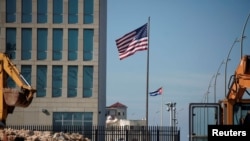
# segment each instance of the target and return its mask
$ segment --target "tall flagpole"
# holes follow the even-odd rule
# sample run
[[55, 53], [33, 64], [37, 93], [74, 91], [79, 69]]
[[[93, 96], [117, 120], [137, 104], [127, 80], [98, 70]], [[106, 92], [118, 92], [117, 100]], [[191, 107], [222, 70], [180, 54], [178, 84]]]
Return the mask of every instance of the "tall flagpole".
[[[161, 95], [161, 127], [163, 127], [163, 92], [162, 92], [162, 95]], [[162, 136], [161, 136], [161, 140], [162, 140]], [[163, 88], [162, 88], [163, 89]], [[163, 91], [163, 90], [162, 90]]]
[[163, 92], [162, 94], [161, 97], [162, 95], [161, 102], [161, 126], [163, 126]]
[[146, 80], [147, 78], [146, 83], [146, 126], [148, 126], [148, 102], [149, 88], [149, 44], [150, 38], [149, 37], [150, 33], [149, 35], [150, 23], [150, 16], [148, 19], [147, 32], [148, 38], [148, 42], [147, 57], [147, 75]]

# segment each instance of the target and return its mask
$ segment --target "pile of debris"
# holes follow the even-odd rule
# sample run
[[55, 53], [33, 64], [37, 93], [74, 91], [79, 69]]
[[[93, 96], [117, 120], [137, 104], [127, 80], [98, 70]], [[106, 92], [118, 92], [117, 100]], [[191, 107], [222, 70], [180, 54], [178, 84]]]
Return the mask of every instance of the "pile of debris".
[[49, 131], [41, 131], [23, 130], [16, 130], [8, 128], [3, 128], [5, 129], [0, 129], [0, 140], [3, 141], [90, 141], [89, 139], [84, 137], [83, 135], [76, 133], [62, 133], [64, 132], [57, 133], [53, 133]]

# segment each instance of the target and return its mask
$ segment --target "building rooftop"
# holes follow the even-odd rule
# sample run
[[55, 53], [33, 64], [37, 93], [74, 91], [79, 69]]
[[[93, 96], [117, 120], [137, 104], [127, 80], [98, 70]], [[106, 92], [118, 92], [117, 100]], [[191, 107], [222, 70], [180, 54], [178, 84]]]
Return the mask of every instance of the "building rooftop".
[[108, 108], [127, 108], [127, 106], [119, 102], [117, 102], [107, 107]]

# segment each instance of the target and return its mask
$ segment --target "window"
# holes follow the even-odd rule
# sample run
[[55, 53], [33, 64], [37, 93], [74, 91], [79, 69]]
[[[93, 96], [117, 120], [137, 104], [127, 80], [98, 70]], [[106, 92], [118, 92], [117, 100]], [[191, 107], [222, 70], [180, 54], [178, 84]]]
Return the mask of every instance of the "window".
[[61, 29], [53, 29], [53, 49], [52, 54], [53, 60], [60, 60], [62, 59], [62, 55], [63, 41], [63, 30]]
[[69, 0], [68, 3], [68, 22], [69, 24], [73, 24], [78, 22], [78, 0]]
[[93, 66], [83, 66], [83, 97], [90, 97], [92, 96], [93, 82]]
[[83, 49], [83, 59], [84, 61], [88, 61], [93, 59], [93, 42], [94, 34], [93, 29], [84, 29], [83, 34], [84, 38]]
[[84, 12], [84, 18], [82, 19], [84, 19], [83, 23], [85, 24], [89, 24], [93, 23], [93, 16], [94, 8], [94, 4], [93, 0], [84, 0], [84, 9], [83, 14]]
[[27, 60], [31, 59], [32, 42], [32, 29], [30, 28], [24, 28], [23, 27], [22, 31], [21, 35], [22, 34], [21, 38], [22, 42], [21, 43], [21, 60]]
[[7, 87], [10, 88], [16, 88], [16, 84], [11, 77], [8, 77], [7, 80]]
[[6, 52], [8, 55], [10, 59], [15, 59], [16, 57], [16, 29], [14, 28], [7, 28], [6, 31]]
[[75, 125], [75, 127], [82, 130], [82, 134], [87, 138], [92, 138], [92, 134], [93, 128], [92, 130], [93, 124], [93, 113], [91, 112], [53, 112], [53, 131], [57, 131], [59, 132], [65, 129], [64, 126], [68, 126]]
[[63, 0], [53, 0], [53, 23], [62, 23], [63, 21]]
[[75, 125], [88, 126], [92, 126], [93, 118], [93, 113], [91, 112], [54, 112], [53, 115], [53, 125], [61, 125], [59, 126], [68, 125]]
[[78, 43], [78, 30], [76, 29], [69, 29], [68, 34], [68, 60], [75, 60], [77, 59]]
[[67, 74], [68, 78], [68, 83], [67, 81], [68, 85], [67, 83], [68, 92], [67, 93], [68, 97], [76, 97], [77, 95], [77, 88], [78, 68], [77, 66], [68, 66], [68, 76]]
[[11, 23], [16, 22], [16, 0], [6, 0], [6, 21], [7, 23]]
[[46, 95], [47, 78], [47, 66], [45, 65], [38, 65], [37, 68], [36, 77], [37, 75], [36, 85], [37, 93], [36, 91], [36, 96], [39, 97], [45, 97]]
[[47, 5], [47, 0], [37, 0], [37, 23], [46, 23], [47, 21], [47, 11], [48, 5], [47, 7], [48, 3]]
[[62, 94], [62, 66], [52, 66], [52, 97], [60, 97]]
[[21, 68], [21, 73], [25, 79], [30, 85], [31, 83], [31, 75], [32, 69], [31, 65], [22, 65]]
[[41, 29], [37, 29], [37, 60], [45, 60], [47, 57], [47, 45], [48, 33], [47, 29], [39, 28]]
[[22, 0], [22, 23], [31, 23], [32, 21], [32, 0]]

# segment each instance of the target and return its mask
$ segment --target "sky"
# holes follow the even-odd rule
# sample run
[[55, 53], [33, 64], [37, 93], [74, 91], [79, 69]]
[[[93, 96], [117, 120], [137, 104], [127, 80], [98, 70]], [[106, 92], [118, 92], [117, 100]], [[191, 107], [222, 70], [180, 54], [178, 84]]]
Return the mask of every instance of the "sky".
[[[163, 87], [163, 94], [155, 97], [148, 97], [148, 121], [149, 125], [157, 125], [170, 126], [170, 114], [165, 104], [172, 102], [176, 102], [176, 111], [178, 122], [177, 126], [180, 127], [182, 141], [188, 141], [188, 107], [190, 103], [201, 102], [214, 102], [224, 98], [225, 94], [225, 77], [227, 82], [239, 64], [241, 57], [250, 53], [250, 18], [248, 23], [247, 18], [250, 13], [250, 0], [183, 0], [108, 0], [107, 41], [107, 106], [119, 102], [127, 106], [127, 119], [142, 119], [146, 117], [147, 51], [139, 51], [125, 59], [120, 60], [115, 40], [121, 37], [125, 34], [139, 27], [148, 22], [150, 23], [149, 36], [149, 83], [148, 88], [149, 92], [157, 90], [159, 87]], [[244, 32], [245, 39], [241, 42], [244, 24], [247, 23]], [[227, 63], [227, 68], [225, 68], [225, 64], [228, 54], [230, 59]], [[218, 73], [217, 78], [213, 77]]]

